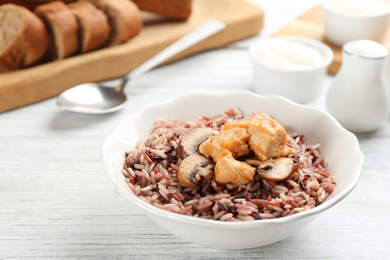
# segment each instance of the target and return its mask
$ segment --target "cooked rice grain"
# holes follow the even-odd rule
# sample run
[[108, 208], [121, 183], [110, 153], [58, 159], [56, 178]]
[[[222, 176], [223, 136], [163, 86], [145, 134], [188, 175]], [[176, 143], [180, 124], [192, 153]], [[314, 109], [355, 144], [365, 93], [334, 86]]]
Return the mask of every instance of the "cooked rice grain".
[[208, 219], [223, 221], [249, 221], [282, 217], [308, 210], [324, 202], [334, 190], [336, 178], [327, 172], [328, 158], [320, 156], [320, 144], [308, 145], [304, 143], [304, 136], [291, 133], [288, 133], [289, 140], [288, 144], [294, 151], [288, 156], [299, 161], [304, 165], [283, 181], [275, 182], [263, 180], [256, 174], [253, 180], [245, 185], [237, 185], [230, 183], [223, 185], [218, 184], [212, 179], [201, 182], [194, 187], [188, 188], [181, 186], [177, 178], [177, 174], [181, 161], [176, 155], [176, 150], [180, 141], [180, 137], [187, 131], [196, 127], [210, 127], [220, 131], [225, 123], [233, 122], [244, 118], [243, 114], [236, 108], [232, 108], [225, 112], [225, 116], [216, 116], [212, 118], [200, 116], [191, 121], [186, 122], [178, 119], [164, 120], [157, 120], [150, 135], [144, 143], [139, 142], [135, 149], [126, 151], [124, 167], [121, 171], [130, 190], [146, 202], [159, 208], [175, 213]]

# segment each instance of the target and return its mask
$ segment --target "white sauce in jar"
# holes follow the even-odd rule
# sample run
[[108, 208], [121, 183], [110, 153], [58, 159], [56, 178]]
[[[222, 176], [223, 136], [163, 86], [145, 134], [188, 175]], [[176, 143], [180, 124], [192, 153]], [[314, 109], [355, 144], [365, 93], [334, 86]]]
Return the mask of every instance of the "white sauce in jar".
[[344, 12], [346, 12], [358, 14], [371, 14], [380, 13], [388, 11], [390, 11], [390, 1], [388, 0], [330, 0], [329, 5], [334, 9]]
[[260, 60], [265, 64], [272, 67], [289, 70], [302, 70], [322, 65], [325, 61], [323, 54], [317, 48], [307, 44], [298, 41], [290, 40], [285, 40], [274, 40], [266, 41], [262, 44], [258, 50], [257, 55]]

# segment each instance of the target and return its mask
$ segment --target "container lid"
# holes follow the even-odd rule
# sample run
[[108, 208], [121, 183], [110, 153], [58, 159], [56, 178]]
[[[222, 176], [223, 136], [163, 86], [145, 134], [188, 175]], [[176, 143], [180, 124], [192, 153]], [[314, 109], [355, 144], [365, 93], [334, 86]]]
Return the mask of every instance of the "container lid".
[[382, 59], [387, 57], [388, 53], [388, 52], [385, 46], [376, 42], [369, 40], [355, 40], [347, 43], [343, 45], [343, 51], [348, 54], [358, 57], [370, 59]]

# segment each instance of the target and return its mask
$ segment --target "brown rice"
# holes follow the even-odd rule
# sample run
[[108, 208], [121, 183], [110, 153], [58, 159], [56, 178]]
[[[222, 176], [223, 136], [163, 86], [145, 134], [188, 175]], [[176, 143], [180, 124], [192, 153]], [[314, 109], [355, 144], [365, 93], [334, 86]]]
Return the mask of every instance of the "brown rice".
[[201, 182], [194, 187], [188, 188], [182, 187], [177, 178], [177, 173], [181, 160], [176, 155], [176, 149], [180, 141], [180, 137], [188, 130], [198, 127], [210, 127], [220, 131], [225, 123], [240, 120], [244, 118], [243, 114], [236, 108], [230, 108], [224, 115], [211, 118], [200, 116], [188, 122], [177, 119], [163, 120], [157, 120], [151, 133], [145, 142], [138, 144], [136, 148], [126, 152], [124, 166], [122, 173], [128, 186], [139, 198], [152, 205], [165, 210], [180, 214], [209, 219], [224, 221], [250, 221], [260, 219], [268, 219], [286, 216], [310, 209], [322, 203], [333, 192], [336, 178], [327, 172], [327, 158], [320, 157], [320, 144], [306, 145], [304, 141], [304, 136], [288, 132], [289, 139], [288, 144], [293, 150], [289, 157], [299, 160], [303, 166], [293, 173], [284, 181], [274, 182], [262, 179], [256, 174], [253, 180], [245, 185], [228, 184], [224, 185], [217, 184], [214, 179]]

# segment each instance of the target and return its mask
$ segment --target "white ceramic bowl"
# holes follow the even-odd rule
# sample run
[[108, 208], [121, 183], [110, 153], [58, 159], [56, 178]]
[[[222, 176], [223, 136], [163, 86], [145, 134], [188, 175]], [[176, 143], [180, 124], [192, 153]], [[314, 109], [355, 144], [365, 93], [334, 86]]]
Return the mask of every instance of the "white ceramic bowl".
[[[318, 41], [300, 37], [281, 36], [262, 39], [256, 42], [250, 47], [249, 52], [252, 61], [253, 69], [254, 89], [256, 93], [263, 95], [279, 95], [287, 98], [295, 102], [302, 103], [312, 100], [320, 96], [324, 86], [324, 80], [327, 73], [327, 69], [333, 59], [333, 52], [328, 46]], [[319, 64], [305, 68], [296, 69], [292, 68], [278, 67], [268, 63], [261, 57], [259, 57], [259, 52], [263, 49], [276, 44], [287, 41], [288, 42], [298, 43], [318, 51], [323, 59]], [[291, 56], [287, 49], [286, 56]]]
[[323, 3], [323, 19], [325, 30], [325, 35], [328, 41], [340, 46], [350, 41], [362, 39], [371, 40], [381, 42], [383, 39], [389, 26], [390, 20], [390, 9], [384, 9], [383, 11], [372, 13], [357, 13], [337, 10], [330, 4], [330, 0], [325, 0]]
[[[103, 142], [101, 152], [104, 169], [108, 177], [119, 193], [132, 203], [143, 209], [146, 214], [162, 227], [174, 234], [188, 241], [208, 247], [226, 250], [234, 250], [258, 247], [274, 243], [302, 231], [304, 227], [321, 213], [338, 203], [352, 191], [357, 183], [363, 164], [363, 156], [360, 150], [357, 138], [351, 133], [347, 131], [333, 118], [325, 112], [296, 104], [282, 97], [271, 96], [265, 97], [249, 92], [236, 92], [229, 94], [218, 95], [212, 94], [195, 94], [184, 96], [168, 102], [147, 106], [137, 113], [123, 118], [117, 125], [114, 130]], [[126, 185], [121, 170], [123, 166], [125, 151], [134, 147], [139, 140], [145, 140], [151, 130], [154, 120], [163, 118], [168, 119], [179, 117], [184, 120], [191, 120], [199, 115], [212, 116], [221, 113], [232, 106], [240, 107], [247, 114], [259, 111], [264, 112], [275, 118], [287, 127], [305, 135], [307, 143], [321, 143], [321, 153], [329, 158], [329, 171], [338, 178], [338, 182], [333, 193], [324, 203], [310, 210], [285, 217], [274, 219], [245, 222], [226, 222], [202, 219], [173, 213], [154, 207], [138, 198]], [[332, 222], [332, 216], [328, 215], [330, 226]], [[198, 106], [189, 104], [203, 104]]]

